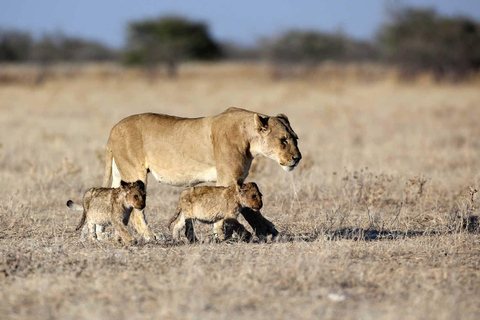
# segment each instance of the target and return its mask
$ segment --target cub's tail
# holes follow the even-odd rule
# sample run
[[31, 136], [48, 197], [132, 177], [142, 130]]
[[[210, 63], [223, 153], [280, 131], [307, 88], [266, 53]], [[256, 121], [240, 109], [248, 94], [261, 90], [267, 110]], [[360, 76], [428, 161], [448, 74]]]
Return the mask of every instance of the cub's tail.
[[71, 209], [77, 211], [83, 211], [82, 217], [78, 225], [75, 230], [77, 231], [82, 228], [86, 221], [86, 212], [83, 207], [83, 206], [76, 204], [71, 200], [68, 200], [67, 202], [67, 206]]
[[77, 211], [82, 211], [83, 209], [84, 208], [80, 205], [75, 203], [71, 200], [68, 200], [66, 205], [71, 209]]

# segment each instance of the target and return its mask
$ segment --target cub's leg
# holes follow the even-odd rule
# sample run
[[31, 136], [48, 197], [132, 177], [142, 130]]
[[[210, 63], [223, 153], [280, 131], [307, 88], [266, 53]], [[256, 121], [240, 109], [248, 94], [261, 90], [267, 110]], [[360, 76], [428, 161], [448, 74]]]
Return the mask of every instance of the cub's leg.
[[82, 229], [80, 237], [80, 240], [85, 240], [88, 235], [89, 231], [89, 229], [88, 224], [85, 224]]
[[93, 243], [94, 241], [94, 243], [98, 241], [97, 238], [96, 230], [96, 226], [94, 222], [92, 221], [88, 221], [87, 223], [90, 234], [90, 238]]
[[97, 239], [101, 240], [105, 240], [108, 237], [105, 231], [105, 227], [104, 225], [100, 225], [96, 224], [96, 231]]
[[224, 219], [222, 219], [214, 223], [214, 232], [216, 236], [219, 241], [223, 241], [226, 239], [225, 234], [223, 229], [224, 227]]
[[180, 239], [180, 234], [181, 230], [185, 227], [185, 218], [183, 213], [180, 213], [180, 214], [175, 222], [175, 224], [173, 228], [172, 236], [175, 241], [179, 241]]

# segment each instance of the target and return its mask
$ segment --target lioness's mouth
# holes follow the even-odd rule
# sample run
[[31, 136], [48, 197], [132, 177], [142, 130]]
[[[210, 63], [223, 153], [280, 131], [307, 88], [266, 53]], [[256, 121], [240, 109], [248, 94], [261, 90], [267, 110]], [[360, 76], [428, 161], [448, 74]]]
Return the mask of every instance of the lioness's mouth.
[[296, 161], [292, 164], [286, 165], [280, 164], [280, 165], [283, 169], [284, 170], [288, 172], [293, 170], [297, 165], [298, 167], [299, 161]]
[[281, 165], [282, 169], [288, 172], [292, 171], [296, 166], [298, 164], [293, 164], [295, 165], [285, 166]]

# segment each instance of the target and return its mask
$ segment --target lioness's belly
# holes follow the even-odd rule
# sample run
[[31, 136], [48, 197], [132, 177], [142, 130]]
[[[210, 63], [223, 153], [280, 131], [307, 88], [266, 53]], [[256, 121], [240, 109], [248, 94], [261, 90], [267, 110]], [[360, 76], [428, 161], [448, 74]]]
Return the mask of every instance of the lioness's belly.
[[209, 168], [204, 168], [187, 172], [183, 172], [179, 170], [170, 170], [154, 169], [150, 168], [150, 171], [156, 180], [162, 183], [169, 184], [169, 185], [187, 187], [193, 186], [203, 182], [213, 182], [217, 181], [217, 173], [216, 168], [213, 167]]

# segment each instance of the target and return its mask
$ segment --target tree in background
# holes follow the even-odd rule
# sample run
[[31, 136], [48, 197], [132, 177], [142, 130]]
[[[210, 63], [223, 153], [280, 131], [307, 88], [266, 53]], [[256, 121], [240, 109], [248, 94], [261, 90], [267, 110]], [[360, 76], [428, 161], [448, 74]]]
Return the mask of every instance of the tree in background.
[[117, 54], [113, 50], [98, 42], [67, 36], [60, 32], [45, 34], [38, 40], [34, 40], [28, 32], [12, 30], [0, 30], [0, 61], [5, 62], [27, 62], [31, 61], [43, 64], [49, 64], [59, 62], [99, 61], [114, 60]]
[[32, 43], [32, 39], [29, 33], [20, 31], [12, 30], [0, 30], [0, 61], [11, 62], [19, 62], [27, 60], [29, 56]]
[[209, 34], [207, 26], [203, 23], [193, 22], [181, 17], [169, 16], [155, 19], [142, 20], [130, 23], [128, 27], [127, 51], [125, 58], [127, 64], [141, 64], [150, 67], [154, 64], [161, 62], [166, 64], [169, 76], [175, 76], [177, 71], [177, 67], [180, 61], [189, 60], [213, 60], [221, 57], [221, 53], [219, 45], [213, 40]]
[[342, 62], [371, 60], [377, 57], [377, 52], [374, 46], [366, 42], [357, 41], [349, 38], [341, 33], [330, 34], [317, 31], [305, 31], [293, 30], [284, 33], [277, 37], [265, 40], [261, 44], [262, 50], [267, 60], [274, 65], [277, 73], [283, 73], [293, 66], [303, 66], [307, 72], [315, 67], [320, 63], [326, 61], [333, 61]]
[[449, 18], [440, 16], [432, 9], [420, 9], [404, 8], [395, 10], [391, 14], [392, 22], [383, 26], [378, 35], [378, 43], [387, 62], [392, 63], [400, 67], [403, 76], [407, 78], [422, 72], [431, 72], [438, 81], [448, 76], [457, 80], [465, 76], [470, 72], [480, 70], [480, 25], [472, 20], [462, 17]]
[[39, 40], [35, 42], [31, 49], [30, 60], [44, 64], [48, 64], [58, 62], [74, 62], [97, 61], [102, 61], [113, 60], [117, 54], [113, 50], [98, 42], [67, 36], [60, 32], [56, 32], [54, 33], [44, 34]]

